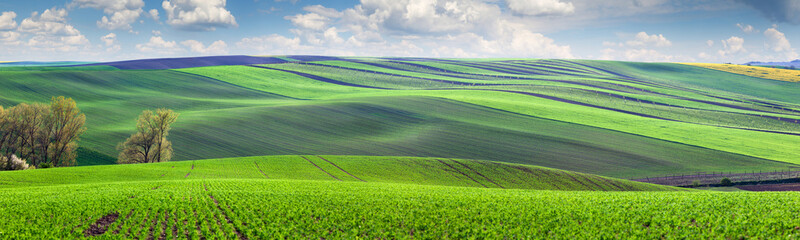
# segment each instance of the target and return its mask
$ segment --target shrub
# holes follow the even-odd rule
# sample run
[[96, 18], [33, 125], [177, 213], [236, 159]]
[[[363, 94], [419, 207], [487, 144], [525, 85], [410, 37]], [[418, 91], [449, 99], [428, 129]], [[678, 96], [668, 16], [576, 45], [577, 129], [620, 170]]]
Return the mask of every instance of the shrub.
[[52, 167], [52, 164], [50, 163], [46, 163], [46, 162], [44, 163], [40, 163], [38, 167], [39, 168], [41, 169], [50, 168]]
[[692, 183], [692, 185], [695, 189], [696, 188], [700, 187], [700, 182], [698, 180], [694, 180]]
[[30, 166], [28, 165], [26, 161], [19, 158], [15, 155], [11, 155], [11, 157], [10, 158], [5, 156], [0, 156], [0, 169], [5, 170], [24, 170], [29, 169]]
[[732, 181], [728, 178], [724, 178], [720, 181], [720, 185], [725, 186], [731, 186], [733, 185]]

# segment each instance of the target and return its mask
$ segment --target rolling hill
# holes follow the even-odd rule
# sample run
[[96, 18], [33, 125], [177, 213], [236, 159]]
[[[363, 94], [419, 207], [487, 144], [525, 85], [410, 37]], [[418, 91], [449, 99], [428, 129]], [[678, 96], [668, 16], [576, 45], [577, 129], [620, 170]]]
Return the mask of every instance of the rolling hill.
[[800, 98], [796, 94], [800, 85], [679, 64], [567, 60], [524, 59], [349, 58], [317, 56], [289, 56], [267, 57], [229, 56], [186, 59], [160, 59], [72, 66], [0, 67], [0, 105], [8, 106], [22, 102], [45, 101], [53, 96], [73, 97], [86, 114], [88, 130], [80, 142], [87, 155], [81, 155], [80, 165], [108, 163], [116, 154], [115, 146], [132, 132], [136, 116], [144, 109], [168, 107], [182, 114], [171, 135], [175, 150], [175, 160], [184, 160], [269, 155], [344, 155], [407, 156], [480, 159], [542, 166], [623, 178], [714, 171], [778, 170], [797, 166], [800, 147]]
[[127, 165], [92, 166], [0, 172], [0, 202], [9, 204], [0, 204], [0, 238], [122, 239], [240, 239], [309, 238], [492, 238], [496, 237], [519, 238], [668, 238], [686, 236], [706, 238], [770, 238], [795, 235], [797, 205], [785, 203], [800, 201], [795, 193], [733, 193], [698, 191], [679, 191], [675, 188], [534, 166], [459, 159], [358, 156], [308, 156], [269, 156]]

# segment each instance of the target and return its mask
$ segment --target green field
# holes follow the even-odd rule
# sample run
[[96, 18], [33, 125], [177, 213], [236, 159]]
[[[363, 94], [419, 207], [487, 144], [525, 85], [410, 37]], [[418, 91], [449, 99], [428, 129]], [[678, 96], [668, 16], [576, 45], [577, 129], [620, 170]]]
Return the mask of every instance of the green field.
[[[798, 238], [800, 195], [792, 193], [725, 192], [676, 188], [630, 181], [624, 179], [704, 172], [739, 172], [780, 171], [800, 167], [800, 85], [680, 64], [538, 59], [448, 59], [282, 56], [272, 64], [212, 66], [157, 70], [140, 67], [155, 62], [139, 61], [132, 65], [0, 67], [0, 106], [10, 106], [24, 102], [46, 102], [53, 96], [72, 97], [86, 116], [86, 133], [81, 137], [77, 167], [0, 172], [0, 239], [70, 239], [86, 237], [104, 239], [428, 239], [686, 239]], [[117, 145], [133, 133], [137, 117], [144, 109], [169, 108], [181, 115], [169, 135], [176, 153], [172, 162], [116, 166]]]
[[623, 178], [715, 171], [785, 170], [800, 163], [800, 126], [795, 121], [800, 118], [800, 99], [795, 95], [800, 85], [744, 76], [680, 64], [520, 59], [486, 59], [482, 60], [343, 58], [339, 60], [306, 61], [252, 66], [218, 66], [164, 70], [121, 70], [108, 66], [76, 67], [8, 67], [0, 69], [0, 105], [8, 106], [23, 102], [46, 101], [52, 96], [73, 97], [87, 117], [87, 130], [80, 143], [84, 153], [79, 158], [79, 165], [111, 164], [117, 153], [114, 147], [132, 133], [136, 116], [143, 110], [161, 107], [170, 108], [182, 114], [171, 136], [175, 149], [175, 160], [184, 160], [269, 155], [343, 155], [410, 156], [479, 159], [536, 165]]
[[0, 238], [75, 238], [90, 237], [102, 239], [179, 239], [380, 238], [406, 239], [419, 238], [669, 238], [795, 238], [800, 223], [795, 216], [800, 196], [793, 193], [767, 193], [687, 191], [656, 191], [678, 189], [540, 167], [460, 159], [349, 156], [309, 156], [256, 157], [143, 164], [45, 169], [0, 173], [0, 211]]

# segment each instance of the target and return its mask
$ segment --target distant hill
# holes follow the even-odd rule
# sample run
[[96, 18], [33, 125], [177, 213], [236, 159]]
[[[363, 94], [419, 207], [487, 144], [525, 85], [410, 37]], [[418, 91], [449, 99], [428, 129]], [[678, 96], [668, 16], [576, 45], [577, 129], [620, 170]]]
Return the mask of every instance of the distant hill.
[[763, 62], [755, 61], [746, 63], [746, 65], [768, 66], [770, 66], [789, 67], [800, 68], [800, 59], [799, 59], [788, 62]]

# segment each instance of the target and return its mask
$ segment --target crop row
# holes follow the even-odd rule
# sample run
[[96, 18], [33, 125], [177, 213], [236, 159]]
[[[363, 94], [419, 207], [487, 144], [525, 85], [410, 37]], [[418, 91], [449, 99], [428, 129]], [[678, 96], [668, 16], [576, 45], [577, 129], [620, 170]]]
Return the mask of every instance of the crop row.
[[[724, 193], [702, 192], [672, 193], [640, 192], [568, 192], [470, 188], [374, 183], [280, 180], [188, 180], [113, 184], [95, 184], [0, 190], [0, 210], [7, 214], [0, 215], [0, 238], [77, 238], [95, 236], [104, 239], [136, 238], [143, 239], [194, 239], [359, 238], [683, 238], [797, 238], [800, 221], [795, 216], [800, 209], [800, 196], [790, 193]], [[119, 215], [112, 223], [98, 223], [100, 219], [111, 214]], [[108, 229], [104, 232], [86, 233], [91, 226]]]

